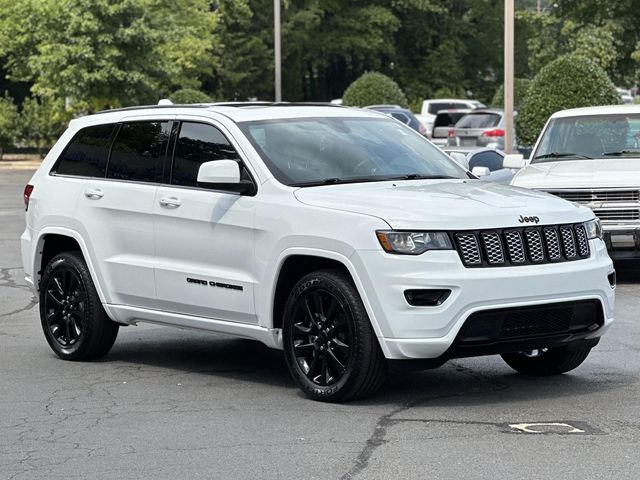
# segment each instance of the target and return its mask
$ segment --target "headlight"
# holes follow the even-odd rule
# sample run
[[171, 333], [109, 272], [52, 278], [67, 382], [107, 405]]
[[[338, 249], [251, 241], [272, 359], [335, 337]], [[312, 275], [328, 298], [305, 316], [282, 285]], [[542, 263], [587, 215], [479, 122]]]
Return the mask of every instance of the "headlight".
[[587, 234], [588, 239], [594, 239], [596, 238], [603, 239], [603, 233], [601, 223], [598, 217], [584, 223]]
[[442, 232], [409, 232], [387, 231], [377, 231], [376, 233], [379, 241], [384, 250], [389, 253], [414, 255], [418, 255], [430, 250], [448, 250], [453, 249], [448, 233]]

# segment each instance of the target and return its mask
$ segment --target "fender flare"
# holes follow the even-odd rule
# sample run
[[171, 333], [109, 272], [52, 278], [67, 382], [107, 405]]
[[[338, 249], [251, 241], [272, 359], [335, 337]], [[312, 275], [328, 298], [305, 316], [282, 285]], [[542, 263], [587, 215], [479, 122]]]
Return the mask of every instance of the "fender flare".
[[64, 236], [72, 238], [77, 242], [80, 247], [81, 252], [87, 265], [97, 292], [100, 299], [103, 304], [107, 303], [106, 298], [96, 271], [94, 267], [94, 263], [90, 254], [88, 246], [84, 239], [77, 231], [63, 227], [50, 227], [44, 228], [38, 232], [37, 239], [33, 244], [36, 250], [31, 252], [33, 260], [33, 267], [32, 277], [34, 281], [35, 288], [38, 288], [40, 276], [38, 274], [42, 260], [42, 255], [46, 236], [52, 234]]
[[[273, 314], [277, 284], [283, 266], [288, 257], [297, 255], [301, 255], [318, 257], [336, 261], [344, 265], [351, 276], [362, 301], [369, 318], [376, 337], [383, 338], [381, 330], [367, 293], [354, 265], [348, 257], [342, 254], [336, 252], [314, 248], [298, 247], [292, 247], [284, 250], [279, 254], [276, 264], [278, 266], [274, 269], [274, 273], [268, 284], [272, 286], [268, 296], [269, 324], [267, 327], [272, 328], [274, 320]], [[384, 342], [379, 342], [384, 354], [388, 353]]]

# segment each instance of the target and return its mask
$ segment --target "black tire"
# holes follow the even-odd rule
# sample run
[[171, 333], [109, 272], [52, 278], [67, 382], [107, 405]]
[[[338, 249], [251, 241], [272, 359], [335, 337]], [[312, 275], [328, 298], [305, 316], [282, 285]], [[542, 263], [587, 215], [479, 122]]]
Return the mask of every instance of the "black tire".
[[549, 376], [562, 374], [570, 371], [582, 364], [589, 354], [592, 347], [579, 347], [565, 346], [540, 350], [538, 355], [533, 356], [524, 352], [510, 353], [501, 355], [504, 361], [512, 368], [518, 372], [523, 374], [537, 376]]
[[40, 314], [42, 327], [47, 341], [54, 352], [63, 360], [89, 360], [104, 356], [112, 347], [118, 334], [119, 326], [108, 318], [100, 300], [86, 264], [80, 252], [64, 252], [53, 258], [43, 272], [40, 287]]
[[341, 402], [364, 397], [373, 393], [383, 384], [386, 374], [386, 362], [357, 289], [348, 275], [338, 270], [321, 270], [306, 275], [294, 286], [286, 302], [283, 323], [283, 336], [285, 359], [292, 376], [303, 392], [312, 399], [327, 402]]

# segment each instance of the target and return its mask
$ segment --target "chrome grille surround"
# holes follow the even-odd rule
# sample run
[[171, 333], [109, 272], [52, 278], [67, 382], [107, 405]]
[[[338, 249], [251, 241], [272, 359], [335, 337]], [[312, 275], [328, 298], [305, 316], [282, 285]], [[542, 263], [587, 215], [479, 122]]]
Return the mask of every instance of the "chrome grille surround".
[[588, 258], [590, 254], [590, 247], [584, 224], [572, 224], [501, 229], [458, 232], [452, 232], [456, 248], [465, 267], [490, 267], [513, 266], [551, 263], [573, 261]]
[[567, 259], [572, 259], [576, 257], [577, 253], [575, 241], [572, 228], [568, 226], [559, 227], [560, 234], [562, 241], [562, 245], [564, 254]]
[[580, 256], [587, 256], [589, 253], [589, 246], [587, 234], [584, 225], [575, 225], [574, 230], [576, 235], [578, 252]]
[[519, 230], [515, 230], [504, 231], [509, 258], [512, 263], [517, 264], [526, 262], [523, 240]]
[[481, 236], [483, 243], [487, 256], [487, 261], [491, 264], [502, 264], [505, 260], [503, 247], [500, 235], [494, 232], [482, 232]]
[[465, 234], [456, 234], [456, 239], [460, 248], [459, 251], [462, 257], [463, 263], [470, 266], [479, 265], [482, 263], [479, 245], [475, 234], [471, 233]]
[[526, 241], [530, 259], [534, 263], [539, 263], [545, 260], [541, 233], [539, 229], [528, 228], [524, 230], [524, 232]]

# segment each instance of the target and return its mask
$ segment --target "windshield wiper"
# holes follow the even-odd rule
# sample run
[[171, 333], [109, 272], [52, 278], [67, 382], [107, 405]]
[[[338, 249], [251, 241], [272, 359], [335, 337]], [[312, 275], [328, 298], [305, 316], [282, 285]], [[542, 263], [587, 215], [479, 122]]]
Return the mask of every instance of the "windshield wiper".
[[306, 187], [339, 184], [373, 182], [399, 180], [434, 179], [460, 179], [457, 177], [442, 175], [425, 175], [414, 173], [395, 176], [381, 176], [341, 178], [333, 177], [314, 181], [293, 183], [288, 185], [294, 187]]
[[365, 182], [378, 181], [381, 179], [378, 177], [360, 177], [344, 178], [332, 177], [315, 181], [292, 183], [288, 186], [297, 187], [306, 187], [327, 185], [336, 184], [352, 183]]
[[532, 160], [545, 159], [551, 159], [560, 158], [573, 157], [581, 159], [593, 159], [593, 157], [578, 153], [560, 152], [553, 152], [537, 156]]
[[445, 175], [426, 175], [414, 173], [410, 173], [412, 174], [398, 175], [400, 176], [385, 177], [384, 180], [414, 180], [421, 179], [419, 180], [426, 179], [460, 179], [457, 177]]
[[640, 150], [635, 150], [625, 149], [627, 150], [623, 150], [608, 152], [603, 153], [603, 156], [621, 156], [625, 154], [631, 153], [636, 154], [640, 157]]

